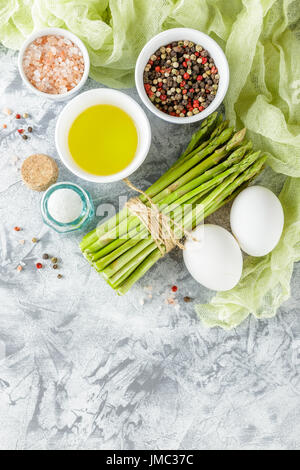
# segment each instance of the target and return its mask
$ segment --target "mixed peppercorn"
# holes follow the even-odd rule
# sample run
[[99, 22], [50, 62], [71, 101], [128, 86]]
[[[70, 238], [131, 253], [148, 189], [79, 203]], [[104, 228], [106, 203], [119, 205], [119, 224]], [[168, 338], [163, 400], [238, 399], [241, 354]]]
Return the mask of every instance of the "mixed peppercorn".
[[144, 70], [144, 82], [145, 90], [150, 100], [159, 110], [172, 116], [181, 117], [190, 117], [199, 113], [206, 109], [215, 98], [219, 84], [219, 78], [218, 70], [213, 59], [203, 47], [187, 40], [182, 40], [163, 46], [154, 53], [150, 58]]
[[[51, 261], [52, 269], [55, 270], [59, 270], [60, 268], [59, 264], [59, 259], [56, 257], [51, 257], [48, 253], [44, 253], [41, 258], [45, 261], [49, 260]], [[23, 270], [26, 263], [22, 262], [17, 266], [17, 270], [20, 274]], [[35, 265], [35, 266], [37, 270], [41, 270], [44, 268], [44, 264], [39, 261]], [[39, 238], [33, 237], [31, 241], [32, 241], [33, 244], [37, 244], [39, 242]], [[16, 226], [15, 225], [14, 230], [16, 232], [20, 232], [24, 230], [20, 227]], [[58, 273], [57, 278], [59, 279], [63, 279], [63, 275]], [[23, 245], [25, 244], [25, 240], [19, 240], [19, 243]]]
[[[29, 126], [25, 126], [27, 127], [27, 132], [26, 129], [22, 128], [17, 129], [17, 133], [20, 135], [23, 140], [29, 140], [29, 136], [25, 133], [32, 133], [33, 131], [33, 127]], [[23, 119], [26, 120], [30, 117], [28, 113], [24, 113], [22, 116], [20, 113], [14, 114], [14, 118], [18, 121]], [[1, 112], [7, 116], [9, 116], [13, 115], [13, 111], [9, 108], [4, 108]], [[6, 123], [2, 124], [2, 129], [8, 129], [8, 125]]]

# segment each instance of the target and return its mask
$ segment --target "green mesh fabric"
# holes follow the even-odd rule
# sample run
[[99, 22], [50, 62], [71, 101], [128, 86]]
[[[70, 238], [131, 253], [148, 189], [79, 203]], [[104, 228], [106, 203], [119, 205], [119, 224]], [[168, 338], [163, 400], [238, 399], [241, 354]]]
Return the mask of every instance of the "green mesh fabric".
[[288, 178], [280, 195], [280, 199], [285, 211], [285, 228], [280, 242], [273, 252], [267, 256], [260, 258], [247, 257], [244, 264], [243, 276], [238, 286], [230, 291], [217, 294], [209, 304], [196, 306], [196, 310], [203, 322], [209, 327], [220, 326], [226, 329], [231, 329], [236, 327], [251, 314], [258, 318], [268, 318], [273, 317], [280, 306], [290, 295], [290, 283], [294, 262], [300, 261], [300, 178]]
[[[300, 0], [109, 0], [0, 0], [0, 41], [9, 48], [18, 49], [24, 40], [33, 30], [48, 26], [67, 28], [79, 36], [87, 45], [91, 58], [91, 75], [95, 80], [112, 87], [129, 87], [134, 85], [134, 66], [140, 50], [149, 39], [160, 31], [174, 27], [192, 27], [210, 34], [223, 48], [229, 61], [231, 77], [229, 90], [225, 100], [227, 118], [238, 127], [246, 126], [256, 147], [270, 152], [269, 164], [276, 171], [291, 177], [287, 182], [282, 197], [287, 218], [287, 222], [282, 241], [273, 254], [260, 260], [248, 258], [243, 279], [238, 288], [225, 295], [218, 295], [209, 306], [197, 308], [206, 324], [224, 326], [228, 328], [235, 326], [250, 313], [260, 317], [274, 315], [278, 306], [288, 297], [292, 265], [299, 257], [294, 226], [299, 232], [300, 152]], [[250, 284], [253, 280], [259, 281], [259, 290]]]

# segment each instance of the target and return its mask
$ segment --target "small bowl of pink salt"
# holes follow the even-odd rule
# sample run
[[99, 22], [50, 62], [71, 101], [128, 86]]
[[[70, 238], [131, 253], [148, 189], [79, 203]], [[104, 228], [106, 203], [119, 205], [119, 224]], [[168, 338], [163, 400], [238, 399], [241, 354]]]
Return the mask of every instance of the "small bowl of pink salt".
[[18, 63], [20, 73], [25, 84], [34, 92], [42, 97], [57, 101], [61, 101], [73, 97], [84, 85], [88, 77], [90, 69], [90, 61], [87, 49], [81, 40], [74, 34], [66, 30], [58, 28], [49, 28], [33, 33], [25, 42], [20, 50]]

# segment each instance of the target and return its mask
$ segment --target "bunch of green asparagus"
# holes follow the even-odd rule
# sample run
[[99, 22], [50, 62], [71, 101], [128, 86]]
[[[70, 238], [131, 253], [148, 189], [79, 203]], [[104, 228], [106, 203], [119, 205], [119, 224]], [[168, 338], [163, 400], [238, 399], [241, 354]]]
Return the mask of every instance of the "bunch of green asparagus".
[[[245, 139], [246, 129], [236, 132], [218, 113], [214, 113], [203, 122], [200, 128], [193, 136], [186, 150], [169, 170], [145, 192], [162, 212], [168, 217], [172, 229], [178, 239], [182, 238], [185, 231], [190, 231], [202, 220], [230, 201], [262, 171], [267, 156], [252, 150], [252, 143]], [[124, 295], [164, 254], [164, 246], [159, 248], [142, 222], [126, 208], [83, 238], [80, 247], [85, 257], [119, 295]], [[149, 200], [142, 194], [139, 199], [147, 206], [151, 205]], [[182, 224], [182, 212], [185, 216]]]

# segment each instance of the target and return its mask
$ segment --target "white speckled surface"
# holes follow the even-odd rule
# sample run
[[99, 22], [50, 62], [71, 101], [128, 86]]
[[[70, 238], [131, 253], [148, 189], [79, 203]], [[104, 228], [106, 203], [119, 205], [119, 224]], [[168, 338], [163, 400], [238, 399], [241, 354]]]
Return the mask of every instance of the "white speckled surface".
[[[159, 264], [124, 298], [119, 298], [90, 268], [77, 248], [80, 235], [64, 236], [49, 231], [26, 257], [32, 245], [30, 240], [43, 229], [39, 211], [40, 194], [31, 192], [20, 182], [20, 176], [12, 162], [12, 156], [17, 155], [21, 161], [32, 153], [43, 152], [57, 158], [53, 138], [57, 114], [63, 106], [42, 101], [26, 91], [18, 77], [15, 55], [1, 48], [0, 107], [9, 106], [17, 112], [30, 112], [35, 132], [30, 141], [25, 142], [14, 132], [0, 130], [0, 439], [0, 449], [279, 449], [300, 449], [300, 336], [299, 307], [300, 265], [296, 266], [292, 286], [292, 297], [281, 309], [276, 318], [260, 322], [250, 319], [234, 331], [208, 330], [201, 325], [194, 314], [193, 305], [182, 302], [183, 296], [189, 295], [199, 302], [207, 301], [212, 294], [195, 283], [185, 270], [180, 253], [174, 252]], [[133, 178], [133, 182], [144, 188], [166, 170], [187, 142], [192, 129], [173, 126], [151, 117], [153, 144], [146, 162]], [[129, 192], [123, 183], [105, 186], [87, 184], [75, 178], [61, 166], [60, 181], [69, 180], [80, 183], [91, 192], [95, 202], [116, 202], [118, 194], [125, 195]], [[37, 271], [34, 265], [45, 251], [63, 259], [61, 266], [65, 279], [60, 282], [51, 268]], [[164, 301], [173, 283], [179, 286], [178, 307], [164, 305]], [[16, 271], [16, 266], [25, 255], [26, 267], [20, 275]], [[24, 228], [20, 234], [12, 231], [16, 224]], [[95, 82], [90, 81], [85, 89], [98, 86]], [[27, 240], [24, 246], [17, 242], [22, 239]], [[135, 90], [128, 93], [136, 98]], [[0, 124], [6, 121], [1, 115]]]

